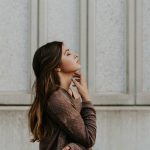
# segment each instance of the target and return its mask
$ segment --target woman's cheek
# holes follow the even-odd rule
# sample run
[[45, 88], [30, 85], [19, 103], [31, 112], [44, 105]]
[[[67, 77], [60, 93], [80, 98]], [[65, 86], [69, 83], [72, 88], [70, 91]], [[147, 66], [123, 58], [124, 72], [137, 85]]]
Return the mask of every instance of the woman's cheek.
[[74, 71], [72, 70], [76, 69], [76, 65], [75, 62], [70, 61], [66, 61], [63, 63], [63, 67], [65, 71]]

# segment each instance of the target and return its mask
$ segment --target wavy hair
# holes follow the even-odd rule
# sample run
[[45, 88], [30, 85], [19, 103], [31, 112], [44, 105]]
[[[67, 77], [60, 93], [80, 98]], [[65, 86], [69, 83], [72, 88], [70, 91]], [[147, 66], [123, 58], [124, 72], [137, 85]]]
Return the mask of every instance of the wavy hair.
[[62, 48], [63, 42], [58, 41], [54, 41], [46, 44], [37, 49], [34, 54], [33, 59], [32, 65], [35, 76], [35, 80], [32, 86], [32, 92], [35, 92], [33, 102], [28, 112], [28, 123], [29, 129], [33, 136], [33, 138], [29, 141], [32, 142], [39, 141], [46, 135], [50, 133], [50, 125], [47, 124], [46, 115], [44, 115], [45, 113], [47, 101], [46, 101], [49, 95], [60, 87], [60, 79], [55, 69], [61, 62]]

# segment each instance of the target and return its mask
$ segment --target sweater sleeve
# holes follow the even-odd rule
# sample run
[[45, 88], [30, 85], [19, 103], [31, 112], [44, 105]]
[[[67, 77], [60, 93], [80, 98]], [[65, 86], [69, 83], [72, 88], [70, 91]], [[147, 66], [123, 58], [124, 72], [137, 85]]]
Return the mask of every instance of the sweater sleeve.
[[95, 144], [96, 136], [96, 112], [93, 105], [92, 106], [92, 102], [88, 101], [86, 102], [82, 102], [82, 109], [80, 114], [74, 107], [70, 101], [69, 97], [68, 97], [60, 92], [61, 93], [53, 94], [53, 96], [49, 98], [48, 103], [48, 111], [50, 118], [51, 119], [60, 126], [60, 127], [67, 135], [72, 141], [80, 144], [87, 148], [91, 147]]

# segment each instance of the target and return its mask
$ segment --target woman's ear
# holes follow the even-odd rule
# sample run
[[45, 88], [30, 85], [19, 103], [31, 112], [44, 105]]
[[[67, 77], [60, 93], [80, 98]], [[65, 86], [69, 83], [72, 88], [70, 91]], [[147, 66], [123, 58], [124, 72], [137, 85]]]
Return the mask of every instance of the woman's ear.
[[60, 69], [62, 68], [58, 67], [54, 69], [59, 72], [62, 70]]

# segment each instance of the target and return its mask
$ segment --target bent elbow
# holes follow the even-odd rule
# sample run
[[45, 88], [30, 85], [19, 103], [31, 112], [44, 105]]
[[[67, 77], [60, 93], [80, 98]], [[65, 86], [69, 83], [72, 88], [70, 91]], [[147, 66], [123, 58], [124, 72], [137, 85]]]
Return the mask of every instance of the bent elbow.
[[96, 139], [96, 132], [94, 133], [89, 134], [91, 133], [88, 134], [90, 135], [86, 138], [84, 144], [85, 142], [85, 147], [90, 148], [90, 147], [94, 146]]
[[88, 147], [90, 147], [94, 146], [96, 139], [96, 127], [95, 129], [88, 132], [89, 134], [87, 144]]
[[86, 147], [88, 148], [93, 147], [95, 143], [95, 139], [91, 138], [93, 139], [89, 139], [87, 142]]

